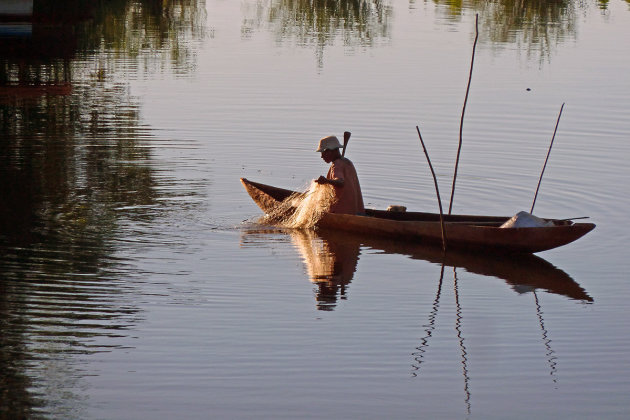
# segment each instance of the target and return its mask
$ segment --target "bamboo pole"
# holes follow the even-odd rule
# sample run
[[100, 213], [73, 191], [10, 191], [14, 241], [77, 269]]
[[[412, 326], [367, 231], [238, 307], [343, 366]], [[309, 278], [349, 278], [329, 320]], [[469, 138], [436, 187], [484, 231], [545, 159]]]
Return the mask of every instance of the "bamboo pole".
[[533, 211], [536, 200], [538, 194], [542, 179], [550, 154], [553, 144], [557, 130], [561, 115], [562, 115], [563, 108], [565, 104], [563, 103], [560, 109], [559, 113], [553, 134], [546, 158], [541, 172], [536, 190], [532, 205], [530, 210], [530, 214], [533, 214]]
[[478, 15], [477, 13], [475, 23], [475, 37], [473, 46], [471, 62], [469, 75], [467, 87], [460, 121], [459, 140], [453, 179], [452, 184], [451, 194], [448, 213], [450, 216], [452, 209], [456, 181], [461, 150], [462, 146], [463, 128], [464, 117], [467, 103], [474, 65], [474, 61], [476, 46], [478, 38]]
[[437, 196], [440, 214], [440, 220], [442, 239], [442, 246], [443, 252], [446, 252], [447, 246], [447, 241], [445, 229], [443, 211], [437, 180], [434, 170], [429, 157], [428, 152], [425, 145], [423, 140], [418, 126], [416, 126], [417, 132], [425, 155], [433, 178]]

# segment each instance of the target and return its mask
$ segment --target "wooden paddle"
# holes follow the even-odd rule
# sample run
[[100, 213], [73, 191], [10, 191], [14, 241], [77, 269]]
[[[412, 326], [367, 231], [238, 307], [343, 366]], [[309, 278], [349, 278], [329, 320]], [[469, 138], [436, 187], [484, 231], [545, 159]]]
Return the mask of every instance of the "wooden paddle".
[[344, 139], [342, 153], [342, 157], [346, 156], [345, 155], [346, 148], [350, 138], [352, 132], [346, 131], [344, 133]]

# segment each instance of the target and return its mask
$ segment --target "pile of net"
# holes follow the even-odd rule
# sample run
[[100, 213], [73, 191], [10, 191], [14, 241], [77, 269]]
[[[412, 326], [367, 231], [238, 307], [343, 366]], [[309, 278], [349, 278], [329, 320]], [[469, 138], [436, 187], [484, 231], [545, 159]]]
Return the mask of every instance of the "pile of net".
[[275, 208], [264, 216], [259, 222], [269, 223], [289, 228], [312, 228], [329, 210], [335, 200], [335, 194], [333, 186], [326, 184], [319, 184], [313, 181], [308, 190], [303, 193], [294, 193], [283, 201]]

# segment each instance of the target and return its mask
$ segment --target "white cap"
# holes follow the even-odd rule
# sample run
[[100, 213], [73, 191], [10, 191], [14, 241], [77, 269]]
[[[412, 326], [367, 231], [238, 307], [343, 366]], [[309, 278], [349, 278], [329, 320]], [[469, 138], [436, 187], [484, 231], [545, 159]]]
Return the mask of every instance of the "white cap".
[[316, 152], [322, 152], [326, 150], [338, 149], [342, 147], [337, 137], [335, 136], [329, 136], [322, 138], [319, 142], [319, 146]]

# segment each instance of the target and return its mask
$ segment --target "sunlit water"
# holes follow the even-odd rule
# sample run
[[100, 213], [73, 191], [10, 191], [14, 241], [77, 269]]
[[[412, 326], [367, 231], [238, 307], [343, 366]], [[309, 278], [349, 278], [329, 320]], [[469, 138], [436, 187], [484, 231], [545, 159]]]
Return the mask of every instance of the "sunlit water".
[[[562, 4], [544, 27], [512, 26], [473, 1], [458, 10], [436, 2], [360, 2], [370, 8], [317, 10], [322, 19], [314, 28], [309, 2], [208, 1], [205, 7], [192, 1], [166, 2], [170, 7], [152, 10], [146, 3], [91, 12], [91, 24], [79, 18], [79, 37], [71, 54], [50, 47], [32, 50], [47, 38], [35, 31], [13, 50], [4, 44], [2, 107], [4, 197], [0, 270], [0, 414], [9, 418], [446, 418], [626, 418], [630, 412], [630, 338], [628, 323], [628, 189], [630, 60], [624, 42], [630, 36], [630, 10], [626, 2]], [[415, 129], [418, 124], [437, 172], [443, 201], [448, 202], [478, 11], [480, 31], [463, 131], [463, 145], [453, 208], [455, 213], [506, 215], [529, 210], [561, 105], [566, 103], [535, 207], [537, 215], [559, 218], [589, 216], [598, 228], [573, 244], [522, 260], [453, 256], [444, 260], [436, 250], [327, 232], [293, 231], [255, 225], [260, 213], [240, 184], [239, 177], [301, 191], [328, 168], [314, 151], [321, 136], [352, 131], [347, 155], [357, 167], [367, 207], [384, 208], [393, 203], [424, 211], [438, 211], [434, 187]], [[39, 77], [18, 72], [22, 47], [39, 53], [24, 60], [40, 71]], [[15, 85], [18, 78], [40, 77], [48, 86], [19, 91]]]

